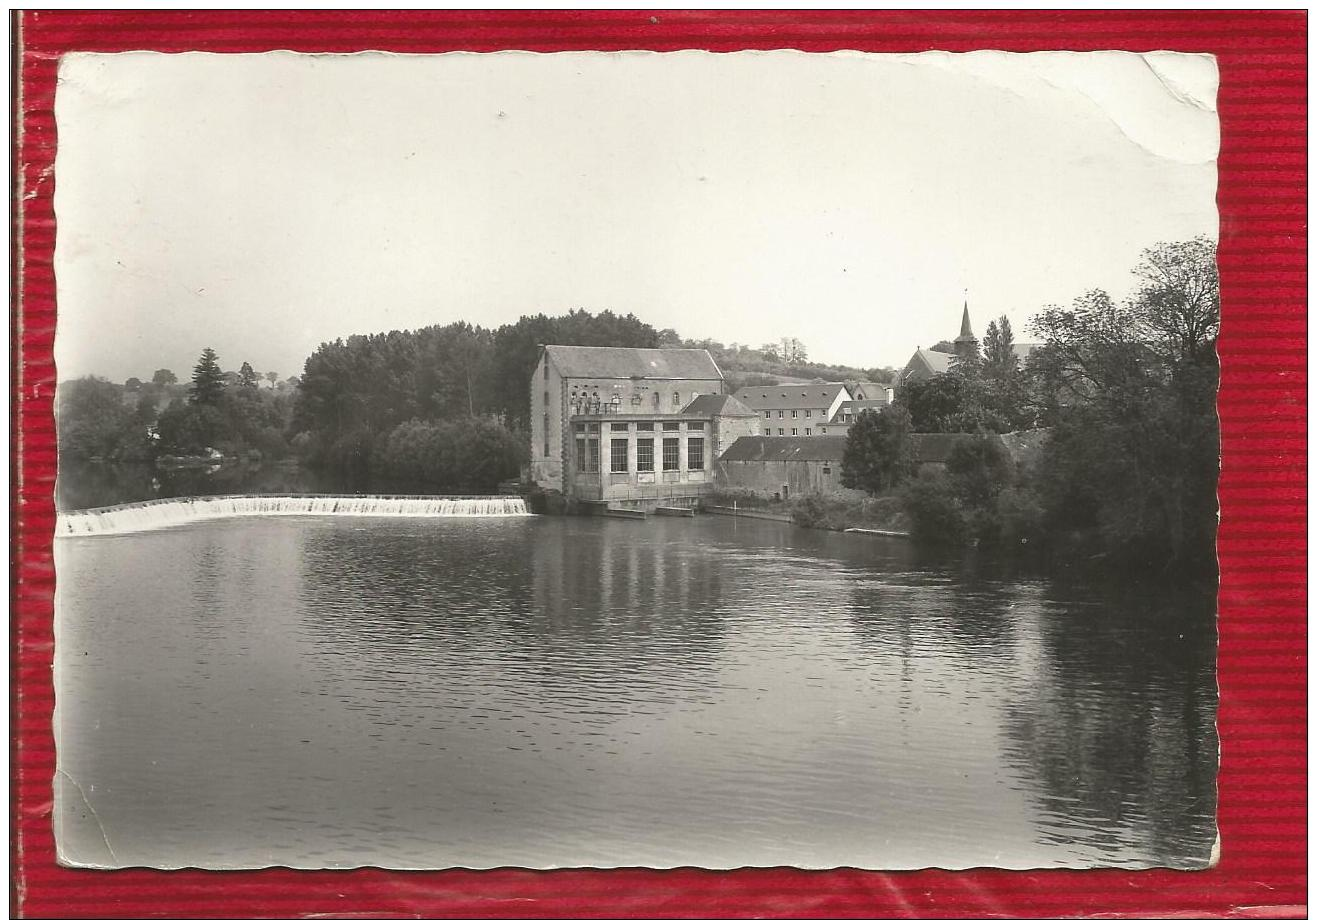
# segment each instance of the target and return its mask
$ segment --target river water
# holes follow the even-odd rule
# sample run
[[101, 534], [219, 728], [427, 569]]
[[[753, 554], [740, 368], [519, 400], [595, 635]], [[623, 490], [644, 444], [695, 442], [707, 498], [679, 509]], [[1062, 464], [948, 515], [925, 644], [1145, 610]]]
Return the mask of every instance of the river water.
[[573, 518], [405, 519], [282, 517], [216, 521], [132, 534], [57, 539], [57, 832], [62, 858], [76, 864], [221, 867], [751, 865], [880, 867], [1206, 866], [1215, 835], [1215, 644], [1211, 604], [1130, 592], [1123, 596], [922, 564], [903, 542], [726, 518], [622, 520]]

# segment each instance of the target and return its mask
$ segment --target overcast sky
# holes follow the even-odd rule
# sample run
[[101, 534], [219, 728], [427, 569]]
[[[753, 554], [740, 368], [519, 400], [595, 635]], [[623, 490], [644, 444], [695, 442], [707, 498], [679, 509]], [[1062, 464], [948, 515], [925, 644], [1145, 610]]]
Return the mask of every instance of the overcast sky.
[[1126, 54], [918, 55], [681, 52], [674, 54], [227, 55], [143, 53], [69, 56], [62, 63], [57, 99], [59, 146], [56, 167], [58, 326], [56, 354], [61, 379], [93, 373], [118, 381], [166, 366], [185, 378], [203, 346], [215, 347], [223, 367], [296, 374], [317, 344], [336, 337], [464, 320], [492, 328], [526, 313], [611, 309], [690, 336], [756, 345], [790, 335], [803, 340], [812, 359], [867, 367], [903, 365], [915, 347], [956, 335], [965, 288], [979, 336], [990, 318], [1006, 313], [1024, 341], [1023, 324], [1038, 309], [1100, 286], [1122, 295], [1140, 249], [1160, 241], [1216, 234], [1216, 63], [1204, 56]]

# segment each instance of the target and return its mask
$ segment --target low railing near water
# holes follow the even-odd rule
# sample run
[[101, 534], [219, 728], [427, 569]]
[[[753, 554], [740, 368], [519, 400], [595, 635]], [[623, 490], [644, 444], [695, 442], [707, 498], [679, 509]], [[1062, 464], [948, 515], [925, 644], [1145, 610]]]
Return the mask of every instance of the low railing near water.
[[370, 495], [303, 493], [272, 493], [166, 498], [60, 513], [57, 518], [56, 536], [70, 536], [121, 533], [167, 527], [197, 521], [237, 516], [323, 515], [449, 517], [525, 516], [529, 514], [522, 497], [507, 495]]

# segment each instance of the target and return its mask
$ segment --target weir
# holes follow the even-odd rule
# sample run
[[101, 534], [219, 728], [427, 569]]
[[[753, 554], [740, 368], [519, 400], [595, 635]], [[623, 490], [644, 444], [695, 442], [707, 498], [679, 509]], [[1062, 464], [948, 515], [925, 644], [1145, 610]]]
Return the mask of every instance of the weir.
[[60, 513], [57, 518], [55, 536], [75, 536], [122, 533], [156, 529], [189, 523], [238, 516], [325, 515], [435, 517], [529, 516], [524, 500], [518, 496], [349, 495], [294, 494], [276, 495], [242, 495], [181, 497]]

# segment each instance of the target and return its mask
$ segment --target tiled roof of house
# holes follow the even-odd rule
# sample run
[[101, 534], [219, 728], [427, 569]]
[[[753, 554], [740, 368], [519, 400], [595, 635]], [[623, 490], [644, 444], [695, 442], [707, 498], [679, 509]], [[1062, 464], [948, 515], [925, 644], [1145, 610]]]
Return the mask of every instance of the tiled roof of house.
[[761, 411], [768, 409], [775, 410], [830, 408], [838, 393], [846, 389], [842, 383], [743, 387], [735, 393], [736, 398], [752, 410]]
[[695, 397], [682, 411], [683, 414], [695, 414], [707, 416], [742, 417], [757, 417], [757, 413], [747, 407], [734, 397], [725, 395], [714, 395], [706, 394]]
[[918, 348], [914, 357], [921, 359], [935, 373], [944, 373], [950, 370], [956, 358], [956, 355], [924, 348]]
[[721, 380], [723, 375], [706, 349], [663, 349], [557, 345], [546, 345], [545, 350], [563, 377], [685, 379], [708, 380]]
[[[719, 458], [725, 461], [818, 461], [841, 462], [848, 437], [828, 435], [808, 437], [776, 437], [754, 436], [738, 438]], [[916, 461], [920, 463], [946, 463], [955, 446], [974, 436], [961, 433], [916, 433], [911, 436]]]
[[848, 438], [835, 436], [785, 437], [746, 436], [738, 438], [718, 459], [725, 461], [819, 461], [840, 462]]

